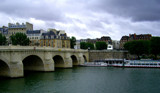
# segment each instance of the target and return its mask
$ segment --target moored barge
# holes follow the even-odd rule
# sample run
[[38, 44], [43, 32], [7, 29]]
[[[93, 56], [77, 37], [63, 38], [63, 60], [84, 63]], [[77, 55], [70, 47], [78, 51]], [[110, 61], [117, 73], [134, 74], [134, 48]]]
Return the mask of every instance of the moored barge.
[[160, 60], [124, 60], [124, 64], [112, 64], [113, 67], [126, 67], [139, 68], [160, 68]]

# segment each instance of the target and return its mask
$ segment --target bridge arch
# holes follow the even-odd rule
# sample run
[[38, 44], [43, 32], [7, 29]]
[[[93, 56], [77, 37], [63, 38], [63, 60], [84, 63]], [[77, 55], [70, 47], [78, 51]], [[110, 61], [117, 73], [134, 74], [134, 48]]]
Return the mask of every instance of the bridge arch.
[[55, 55], [53, 58], [55, 67], [58, 68], [64, 67], [65, 63], [64, 65], [64, 60], [62, 56], [58, 55]]
[[73, 66], [79, 65], [77, 57], [74, 55], [71, 56]]
[[85, 62], [87, 62], [87, 59], [85, 55], [83, 55], [84, 61]]
[[0, 59], [0, 76], [7, 77], [11, 76], [10, 75], [10, 69], [8, 64], [4, 61]]
[[43, 61], [39, 56], [35, 55], [30, 55], [26, 57], [22, 60], [23, 65], [23, 69], [29, 71], [44, 71], [44, 65]]

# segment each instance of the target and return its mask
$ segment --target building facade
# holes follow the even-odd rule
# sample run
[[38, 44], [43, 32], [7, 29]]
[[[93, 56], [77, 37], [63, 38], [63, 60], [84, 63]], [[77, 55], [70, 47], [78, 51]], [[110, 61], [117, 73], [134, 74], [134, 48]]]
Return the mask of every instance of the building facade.
[[122, 36], [121, 40], [120, 41], [120, 49], [124, 49], [124, 47], [123, 47], [126, 42], [136, 40], [150, 40], [152, 36], [151, 34], [138, 34], [140, 35], [134, 34], [129, 34], [129, 36]]
[[129, 38], [129, 36], [122, 36], [122, 38], [120, 40], [120, 44], [119, 48], [122, 49], [124, 49], [124, 47], [123, 47], [126, 42], [128, 42]]
[[32, 31], [28, 30], [27, 29], [26, 35], [27, 33], [27, 36], [30, 40], [30, 45], [32, 46], [36, 46], [34, 45], [39, 46], [40, 45], [39, 41], [40, 41], [42, 33], [45, 31], [43, 30], [30, 30]]
[[98, 41], [106, 42], [108, 44], [112, 44], [112, 39], [108, 36], [104, 36], [100, 38], [97, 38], [97, 42]]
[[120, 48], [120, 41], [114, 40], [112, 40], [113, 49], [115, 50], [119, 50]]
[[70, 39], [67, 35], [64, 30], [48, 29], [48, 31], [40, 30], [33, 30], [33, 26], [32, 24], [27, 22], [24, 24], [25, 23], [20, 24], [17, 22], [16, 24], [12, 23], [8, 23], [8, 27], [3, 26], [3, 27], [0, 28], [0, 33], [6, 36], [7, 39], [9, 44], [11, 43], [10, 36], [15, 34], [18, 33], [23, 33], [27, 35], [27, 36], [30, 40], [30, 45], [33, 46], [48, 46], [58, 48], [70, 48]]
[[97, 42], [97, 39], [92, 39], [89, 38], [85, 39], [81, 39], [80, 42], [86, 42], [94, 44]]
[[138, 35], [134, 34], [129, 34], [129, 41], [136, 40], [150, 40], [152, 36], [151, 34], [142, 34]]
[[80, 49], [80, 40], [76, 40], [76, 46], [75, 44], [74, 49]]
[[0, 28], [0, 33], [5, 36], [9, 35], [8, 34], [8, 27], [4, 26]]
[[60, 31], [50, 30], [48, 31], [44, 33], [43, 32], [39, 42], [40, 44], [40, 46], [44, 46], [48, 47], [48, 46], [56, 48], [70, 48], [70, 39], [71, 38], [67, 37], [67, 34], [63, 32], [59, 32], [61, 31], [59, 30]]
[[26, 31], [29, 31], [27, 30], [32, 31], [33, 29], [33, 25], [30, 23], [26, 22], [26, 24], [22, 23], [23, 24], [19, 24], [18, 21], [16, 24], [10, 23], [8, 23], [8, 36], [6, 37], [9, 37], [14, 34], [18, 33], [22, 33], [26, 34]]

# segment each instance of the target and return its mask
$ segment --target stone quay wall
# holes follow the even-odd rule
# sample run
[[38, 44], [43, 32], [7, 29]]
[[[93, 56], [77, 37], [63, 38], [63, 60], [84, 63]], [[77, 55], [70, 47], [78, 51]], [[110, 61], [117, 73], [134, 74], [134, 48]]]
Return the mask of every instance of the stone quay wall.
[[131, 56], [129, 54], [128, 51], [120, 50], [119, 50], [89, 50], [89, 61], [92, 62], [95, 60], [110, 59], [125, 59], [123, 58], [128, 59], [130, 58], [127, 58]]

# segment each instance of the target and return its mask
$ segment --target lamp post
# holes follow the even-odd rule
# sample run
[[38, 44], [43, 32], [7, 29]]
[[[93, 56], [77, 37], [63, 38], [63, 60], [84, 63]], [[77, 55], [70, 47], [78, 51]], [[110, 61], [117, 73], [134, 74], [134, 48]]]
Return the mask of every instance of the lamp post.
[[88, 51], [89, 57], [90, 59], [90, 47], [88, 47]]
[[90, 50], [90, 47], [88, 47], [88, 50]]

